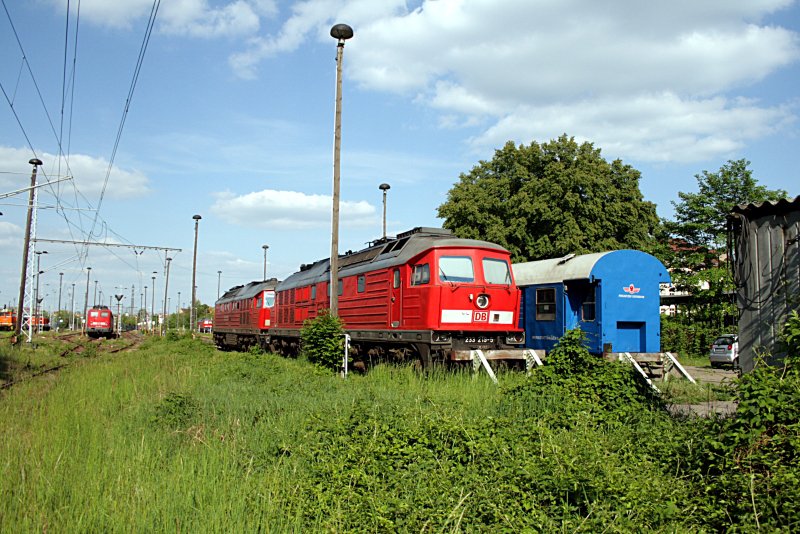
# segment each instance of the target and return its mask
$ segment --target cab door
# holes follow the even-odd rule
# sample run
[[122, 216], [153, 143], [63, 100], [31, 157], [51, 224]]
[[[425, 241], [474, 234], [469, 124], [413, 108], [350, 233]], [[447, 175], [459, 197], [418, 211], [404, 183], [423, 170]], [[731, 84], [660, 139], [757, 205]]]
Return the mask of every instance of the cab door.
[[390, 311], [389, 324], [390, 328], [400, 328], [402, 324], [402, 284], [400, 268], [395, 268], [391, 270], [389, 282], [390, 287], [389, 291], [390, 297]]

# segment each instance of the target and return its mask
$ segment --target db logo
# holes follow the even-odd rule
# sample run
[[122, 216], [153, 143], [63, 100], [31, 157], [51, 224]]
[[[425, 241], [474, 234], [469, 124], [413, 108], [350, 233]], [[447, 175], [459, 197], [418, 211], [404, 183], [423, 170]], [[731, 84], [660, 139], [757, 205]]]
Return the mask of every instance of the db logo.
[[473, 322], [488, 322], [489, 316], [489, 312], [487, 311], [474, 311], [473, 314]]

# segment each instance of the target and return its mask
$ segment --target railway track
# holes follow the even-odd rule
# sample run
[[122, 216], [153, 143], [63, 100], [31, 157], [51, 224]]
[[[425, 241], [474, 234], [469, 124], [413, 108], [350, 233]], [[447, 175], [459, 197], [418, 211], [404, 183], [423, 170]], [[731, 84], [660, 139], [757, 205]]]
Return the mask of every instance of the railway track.
[[145, 338], [140, 332], [124, 332], [121, 337], [114, 340], [96, 339], [87, 338], [80, 333], [73, 332], [53, 335], [51, 339], [64, 345], [57, 353], [58, 359], [63, 361], [54, 365], [49, 365], [31, 372], [24, 372], [30, 364], [26, 363], [25, 368], [16, 371], [12, 370], [11, 376], [0, 383], [0, 390], [6, 390], [20, 383], [36, 378], [53, 374], [80, 361], [80, 355], [86, 351], [87, 347], [94, 346], [99, 354], [114, 354], [135, 349], [142, 343]]

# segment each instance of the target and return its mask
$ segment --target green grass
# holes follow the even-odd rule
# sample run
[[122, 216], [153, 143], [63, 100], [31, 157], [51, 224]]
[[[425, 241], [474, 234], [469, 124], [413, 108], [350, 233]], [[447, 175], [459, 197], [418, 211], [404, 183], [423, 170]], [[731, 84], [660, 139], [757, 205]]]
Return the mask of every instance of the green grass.
[[702, 517], [691, 497], [699, 491], [675, 468], [676, 452], [692, 434], [690, 423], [672, 420], [663, 410], [627, 410], [623, 424], [571, 398], [567, 389], [532, 388], [524, 373], [501, 374], [499, 388], [484, 374], [440, 372], [422, 375], [409, 368], [376, 366], [370, 373], [342, 378], [302, 362], [269, 355], [222, 353], [199, 341], [183, 338], [172, 341], [152, 338], [136, 351], [102, 354], [54, 374], [29, 379], [0, 394], [0, 500], [0, 532], [222, 531], [227, 532], [278, 531], [602, 531], [688, 531], [702, 529]]
[[694, 384], [685, 379], [672, 379], [666, 382], [657, 382], [656, 384], [663, 394], [666, 401], [672, 404], [699, 404], [717, 401], [732, 400], [734, 396], [732, 387], [726, 384], [715, 384], [699, 382]]

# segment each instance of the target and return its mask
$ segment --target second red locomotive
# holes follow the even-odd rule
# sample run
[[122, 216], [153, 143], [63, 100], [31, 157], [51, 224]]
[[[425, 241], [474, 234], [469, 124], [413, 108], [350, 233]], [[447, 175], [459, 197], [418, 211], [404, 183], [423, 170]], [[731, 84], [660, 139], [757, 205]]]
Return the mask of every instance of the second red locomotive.
[[[357, 363], [387, 360], [417, 362], [424, 367], [436, 362], [471, 361], [479, 349], [486, 359], [526, 361], [523, 350], [524, 332], [518, 327], [520, 291], [515, 284], [510, 266], [510, 253], [501, 246], [484, 241], [457, 238], [447, 230], [431, 228], [416, 228], [392, 238], [380, 240], [364, 250], [343, 255], [339, 258], [338, 313], [351, 340], [351, 354]], [[270, 315], [270, 325], [260, 326], [259, 342], [275, 352], [286, 354], [298, 353], [302, 324], [329, 307], [330, 260], [326, 259], [304, 266], [275, 287], [275, 303]], [[230, 334], [239, 334], [223, 327], [215, 316], [215, 340], [229, 346]], [[228, 292], [216, 305], [224, 304], [231, 298]]]
[[104, 337], [109, 338], [115, 337], [116, 333], [115, 330], [114, 317], [111, 311], [107, 306], [101, 305], [97, 305], [87, 310], [86, 327], [86, 332], [89, 337], [94, 338]]

